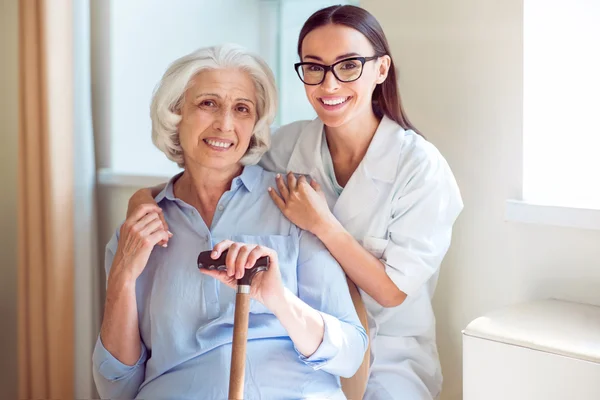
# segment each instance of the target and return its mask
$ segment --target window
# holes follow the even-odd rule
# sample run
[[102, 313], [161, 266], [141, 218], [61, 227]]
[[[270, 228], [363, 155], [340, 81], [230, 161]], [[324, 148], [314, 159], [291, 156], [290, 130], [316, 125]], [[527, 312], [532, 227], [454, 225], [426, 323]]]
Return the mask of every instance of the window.
[[524, 6], [524, 177], [523, 200], [533, 203], [576, 208], [600, 209], [600, 124], [597, 116], [600, 108], [600, 0], [525, 0]]
[[293, 68], [293, 63], [297, 61], [296, 42], [301, 27], [308, 16], [318, 9], [334, 4], [356, 4], [356, 1], [313, 0], [186, 0], [104, 0], [92, 2], [92, 58], [95, 131], [99, 166], [118, 174], [169, 176], [180, 170], [162, 154], [151, 142], [149, 107], [152, 92], [168, 65], [177, 58], [200, 47], [227, 42], [238, 43], [262, 55], [273, 69], [279, 88], [280, 100], [276, 126], [300, 119], [312, 119], [315, 115], [304, 94], [304, 89]]

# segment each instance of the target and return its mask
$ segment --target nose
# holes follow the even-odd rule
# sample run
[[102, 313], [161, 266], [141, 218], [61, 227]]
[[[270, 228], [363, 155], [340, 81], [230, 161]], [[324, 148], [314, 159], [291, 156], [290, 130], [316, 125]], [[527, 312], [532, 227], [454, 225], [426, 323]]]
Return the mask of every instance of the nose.
[[230, 110], [225, 110], [220, 112], [213, 123], [213, 127], [218, 130], [222, 132], [229, 132], [233, 130], [234, 126], [234, 121], [233, 116]]
[[322, 81], [321, 86], [325, 91], [332, 92], [333, 92], [339, 89], [340, 85], [340, 83], [335, 76], [334, 77], [333, 71], [330, 70], [326, 72], [323, 82]]

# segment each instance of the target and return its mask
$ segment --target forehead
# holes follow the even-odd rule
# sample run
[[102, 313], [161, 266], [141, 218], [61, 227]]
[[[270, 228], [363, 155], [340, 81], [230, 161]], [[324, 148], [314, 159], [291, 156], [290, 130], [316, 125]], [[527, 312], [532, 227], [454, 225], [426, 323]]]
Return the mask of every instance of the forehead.
[[256, 90], [253, 80], [248, 72], [237, 69], [211, 69], [202, 71], [194, 77], [188, 90], [192, 95], [200, 95], [203, 93], [214, 93], [226, 98], [236, 98], [241, 97], [248, 98], [255, 101], [256, 95]]
[[334, 62], [338, 56], [351, 53], [356, 53], [363, 57], [372, 56], [374, 51], [372, 45], [362, 33], [355, 29], [343, 25], [329, 24], [313, 30], [307, 34], [302, 43], [302, 54], [303, 60], [308, 56], [317, 56], [327, 63]]

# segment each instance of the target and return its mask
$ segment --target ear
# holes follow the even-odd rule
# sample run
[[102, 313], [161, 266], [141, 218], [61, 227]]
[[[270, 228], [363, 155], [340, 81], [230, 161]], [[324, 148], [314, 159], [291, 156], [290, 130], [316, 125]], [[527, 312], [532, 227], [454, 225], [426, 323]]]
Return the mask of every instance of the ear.
[[376, 83], [379, 84], [383, 83], [386, 79], [388, 75], [389, 70], [391, 66], [391, 59], [389, 55], [385, 55], [380, 57], [379, 62], [378, 77], [377, 75]]

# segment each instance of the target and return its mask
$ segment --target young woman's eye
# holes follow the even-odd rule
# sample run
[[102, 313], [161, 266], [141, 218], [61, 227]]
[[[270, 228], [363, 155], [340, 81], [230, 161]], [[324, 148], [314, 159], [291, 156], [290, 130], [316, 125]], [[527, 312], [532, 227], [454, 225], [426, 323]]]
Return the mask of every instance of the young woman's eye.
[[343, 63], [342, 62], [341, 69], [346, 70], [348, 70], [353, 69], [358, 67], [356, 63], [357, 62], [352, 61], [348, 61]]
[[312, 72], [320, 72], [324, 69], [320, 66], [316, 65], [310, 65], [307, 67], [307, 71]]

